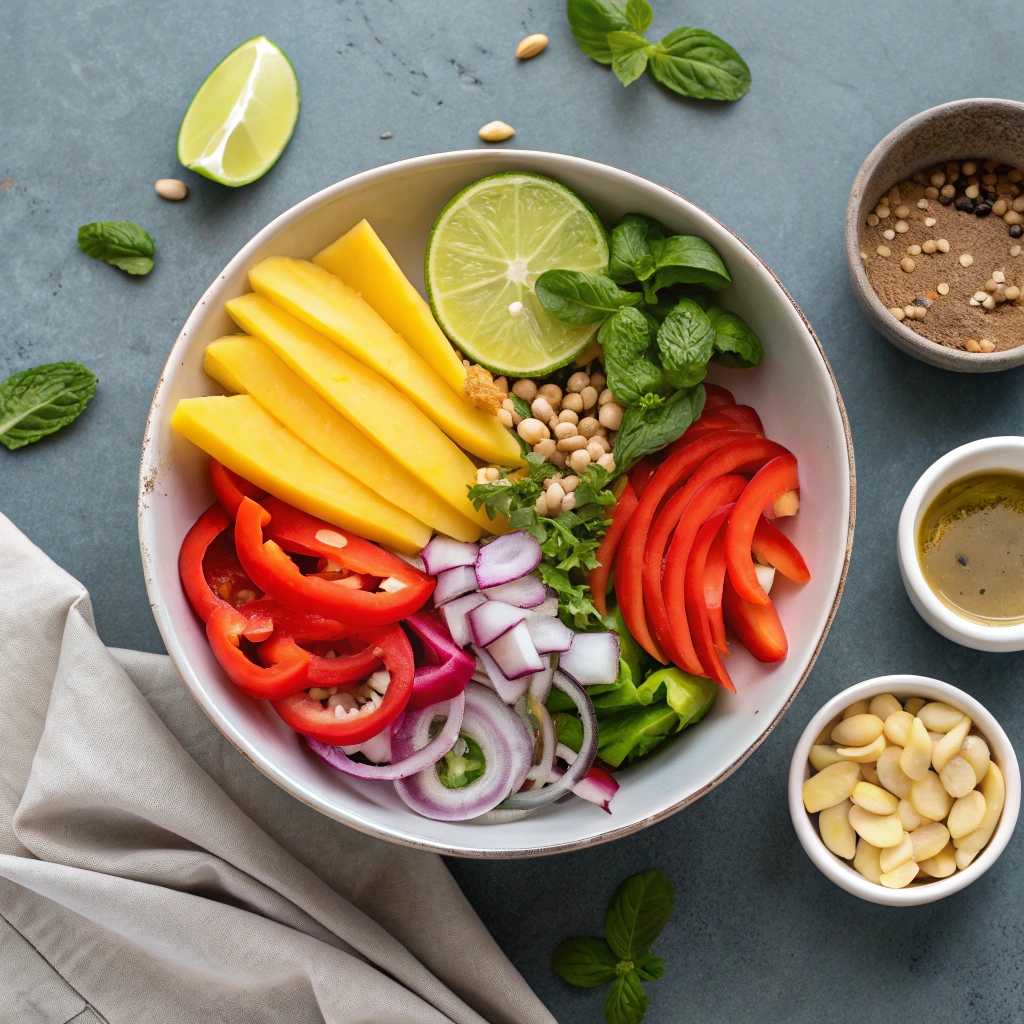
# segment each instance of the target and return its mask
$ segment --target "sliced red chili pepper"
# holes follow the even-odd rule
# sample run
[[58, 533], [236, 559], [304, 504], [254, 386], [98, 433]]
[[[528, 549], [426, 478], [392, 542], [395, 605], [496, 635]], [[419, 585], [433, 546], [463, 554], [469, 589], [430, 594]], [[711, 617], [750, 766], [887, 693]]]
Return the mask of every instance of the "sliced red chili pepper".
[[783, 660], [788, 652], [788, 642], [776, 609], [770, 598], [767, 604], [754, 604], [739, 597], [728, 574], [725, 579], [723, 595], [723, 606], [726, 621], [749, 652], [759, 661], [771, 663]]
[[274, 708], [285, 722], [298, 733], [330, 745], [355, 745], [366, 741], [387, 728], [407, 706], [413, 687], [414, 663], [413, 652], [408, 639], [400, 627], [395, 625], [376, 630], [356, 634], [381, 652], [380, 657], [391, 678], [381, 703], [375, 710], [357, 712], [338, 718], [334, 708], [326, 707], [303, 692], [274, 703]]
[[709, 550], [706, 562], [704, 583], [705, 603], [708, 614], [709, 623], [716, 648], [723, 657], [729, 655], [722, 604], [722, 598], [726, 569], [724, 549], [725, 540], [726, 522], [723, 522]]
[[753, 555], [763, 562], [774, 567], [787, 578], [799, 583], [807, 583], [811, 577], [807, 566], [800, 552], [788, 537], [762, 515], [759, 519], [753, 537], [751, 547]]
[[238, 688], [251, 697], [275, 700], [290, 697], [308, 687], [308, 672], [311, 656], [296, 645], [293, 650], [289, 650], [271, 667], [263, 667], [249, 660], [240, 645], [241, 639], [251, 625], [251, 618], [229, 605], [223, 604], [213, 611], [207, 623], [207, 635], [213, 653], [228, 676]]
[[735, 693], [735, 687], [722, 661], [713, 636], [705, 599], [705, 587], [707, 556], [724, 523], [734, 506], [731, 502], [716, 510], [698, 530], [692, 546], [686, 567], [685, 590], [686, 616], [695, 651], [710, 676], [725, 689]]
[[719, 448], [748, 436], [741, 432], [723, 431], [708, 436], [671, 454], [660, 466], [646, 488], [621, 540], [615, 568], [615, 589], [620, 609], [630, 631], [644, 649], [659, 661], [667, 664], [668, 660], [650, 630], [645, 616], [642, 579], [645, 548], [650, 528], [660, 503], [668, 492], [688, 479], [707, 457]]
[[[358, 652], [330, 658], [304, 650], [309, 657], [307, 687], [327, 687], [348, 685], [364, 679], [381, 666], [380, 650], [371, 643]], [[259, 646], [258, 653], [263, 664], [269, 667], [297, 658], [296, 651], [302, 650], [294, 639], [275, 630], [274, 634]]]
[[262, 527], [274, 521], [266, 509], [246, 497], [239, 507], [235, 525], [236, 548], [243, 566], [256, 585], [286, 606], [336, 619], [342, 623], [363, 628], [396, 622], [422, 607], [433, 591], [435, 581], [401, 559], [372, 544], [310, 517], [311, 525], [294, 516], [281, 514], [290, 507], [271, 499], [267, 503], [286, 521], [278, 536], [300, 554], [317, 554], [354, 570], [392, 578], [403, 584], [399, 590], [370, 592], [359, 590], [314, 576], [303, 576], [298, 566], [273, 539], [264, 542]]
[[629, 478], [637, 498], [642, 497], [643, 493], [659, 466], [659, 461], [650, 455], [640, 459], [630, 472]]
[[248, 497], [258, 501], [267, 493], [233, 472], [211, 457], [210, 464], [211, 478], [215, 494], [219, 503], [231, 519], [234, 518], [243, 497]]
[[705, 381], [703, 384], [705, 391], [705, 397], [704, 412], [720, 407], [724, 405], [735, 405], [736, 401], [731, 392], [725, 388]]
[[[662, 597], [656, 601], [649, 601], [645, 586], [645, 604], [659, 642], [672, 655], [674, 662], [687, 671], [705, 675], [710, 671], [695, 650], [688, 621], [685, 590], [687, 563], [696, 534], [704, 523], [720, 506], [735, 502], [747, 485], [746, 478], [736, 474], [717, 475], [692, 492], [692, 498], [684, 503], [675, 501], [685, 491], [692, 491], [691, 485], [702, 470], [698, 470], [685, 487], [672, 498], [659, 515], [659, 521], [670, 516], [675, 527], [665, 560], [664, 573], [657, 582]], [[645, 561], [645, 584], [648, 582]]]
[[727, 528], [725, 552], [728, 574], [737, 595], [744, 600], [760, 605], [766, 605], [771, 601], [757, 580], [751, 555], [753, 537], [763, 509], [787, 491], [799, 489], [797, 460], [792, 454], [787, 453], [775, 458], [759, 469], [738, 501]]
[[[664, 505], [653, 522], [644, 545], [641, 571], [644, 609], [657, 641], [664, 648], [665, 643], [671, 644], [668, 612], [665, 605], [663, 578], [666, 572], [663, 561], [669, 538], [685, 509], [699, 489], [716, 477], [738, 472], [753, 471], [778, 454], [785, 453], [786, 449], [766, 439], [730, 431], [728, 443], [709, 454]], [[694, 451], [703, 450], [704, 442], [691, 446]], [[688, 659], [687, 651], [682, 651], [679, 656]], [[678, 607], [684, 607], [681, 599]]]
[[596, 553], [596, 559], [600, 564], [589, 573], [588, 581], [592, 594], [593, 602], [603, 618], [607, 613], [607, 593], [608, 581], [617, 551], [629, 521], [638, 505], [638, 499], [631, 482], [627, 482], [615, 505], [611, 523]]

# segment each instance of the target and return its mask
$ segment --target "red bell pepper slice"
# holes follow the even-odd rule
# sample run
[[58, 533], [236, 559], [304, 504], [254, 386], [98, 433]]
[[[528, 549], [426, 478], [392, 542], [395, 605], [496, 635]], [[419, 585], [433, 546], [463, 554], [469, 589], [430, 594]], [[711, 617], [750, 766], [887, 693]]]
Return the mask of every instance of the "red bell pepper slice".
[[729, 503], [716, 510], [699, 529], [694, 540], [686, 566], [685, 585], [685, 601], [686, 617], [696, 654], [710, 676], [725, 689], [735, 693], [735, 687], [722, 661], [713, 636], [705, 596], [707, 556], [735, 503]]
[[640, 459], [630, 472], [629, 478], [637, 498], [642, 497], [644, 491], [660, 465], [657, 459], [650, 455]]
[[757, 660], [769, 663], [783, 660], [788, 652], [788, 642], [776, 609], [770, 598], [767, 604], [755, 604], [741, 599], [732, 585], [731, 578], [727, 574], [723, 594], [723, 607], [726, 621], [746, 648]]
[[685, 481], [716, 450], [747, 435], [740, 432], [722, 431], [708, 436], [671, 454], [660, 466], [641, 496], [638, 506], [628, 524], [621, 542], [615, 568], [615, 591], [623, 617], [631, 633], [648, 653], [664, 664], [669, 661], [649, 629], [644, 608], [643, 585], [643, 563], [648, 534], [658, 508], [667, 493]]
[[433, 591], [435, 581], [404, 561], [369, 542], [353, 536], [271, 499], [267, 502], [284, 521], [276, 533], [289, 548], [303, 554], [319, 555], [355, 571], [394, 578], [403, 584], [400, 590], [369, 592], [341, 585], [345, 581], [330, 581], [314, 576], [303, 576], [298, 566], [274, 539], [264, 542], [262, 526], [273, 522], [271, 512], [246, 497], [239, 507], [235, 525], [236, 548], [243, 566], [256, 584], [273, 598], [289, 607], [333, 618], [344, 624], [365, 628], [397, 622], [422, 607]]
[[210, 462], [211, 478], [215, 494], [219, 503], [231, 519], [233, 520], [244, 496], [257, 501], [267, 493], [228, 469], [218, 461], [211, 457]]
[[617, 551], [630, 519], [638, 506], [638, 497], [631, 482], [627, 482], [615, 505], [611, 523], [596, 553], [596, 559], [600, 564], [589, 572], [588, 581], [592, 594], [592, 601], [603, 618], [607, 613], [607, 594], [608, 582]]
[[[671, 645], [669, 619], [663, 591], [663, 560], [668, 541], [680, 517], [698, 490], [717, 477], [736, 472], [753, 471], [775, 456], [787, 450], [776, 443], [747, 434], [730, 432], [726, 435], [729, 443], [712, 452], [693, 471], [687, 480], [671, 497], [657, 516], [645, 540], [641, 569], [643, 605], [657, 641], [665, 650], [665, 643]], [[703, 450], [703, 442], [680, 451]], [[685, 648], [680, 654], [685, 660], [687, 656]]]
[[729, 577], [738, 597], [758, 605], [766, 605], [771, 601], [757, 580], [751, 553], [754, 534], [763, 510], [782, 494], [799, 488], [797, 460], [792, 454], [787, 453], [771, 460], [757, 472], [738, 501], [727, 528], [725, 552]]
[[727, 522], [723, 521], [707, 555], [704, 579], [704, 590], [705, 604], [708, 614], [709, 624], [716, 649], [723, 656], [729, 655], [722, 605], [723, 588], [726, 574], [726, 568], [724, 548]]
[[[330, 658], [311, 652], [303, 651], [309, 656], [306, 686], [324, 688], [351, 684], [364, 679], [382, 665], [379, 650], [371, 641], [360, 651]], [[293, 638], [275, 630], [274, 634], [258, 647], [259, 658], [268, 668], [298, 657], [296, 652], [303, 650]]]
[[260, 598], [262, 594], [243, 569], [235, 551], [233, 536], [228, 528], [211, 542], [202, 561], [204, 578], [215, 595], [235, 607], [241, 607]]
[[730, 391], [723, 387], [705, 381], [703, 385], [705, 390], [705, 395], [704, 412], [727, 405], [732, 406], [736, 405], [736, 400]]
[[381, 703], [375, 710], [353, 713], [339, 719], [334, 708], [327, 707], [303, 692], [275, 702], [273, 706], [284, 721], [298, 733], [330, 745], [355, 745], [366, 741], [387, 728], [407, 706], [413, 688], [414, 656], [409, 640], [398, 625], [357, 634], [376, 650], [391, 678]]
[[227, 603], [212, 590], [203, 572], [203, 560], [210, 545], [230, 524], [230, 520], [220, 505], [215, 503], [202, 514], [188, 532], [180, 548], [178, 561], [179, 575], [186, 594], [193, 608], [205, 623], [217, 608]]
[[665, 449], [669, 454], [686, 446], [699, 438], [720, 430], [732, 430], [764, 436], [764, 431], [761, 422], [755, 411], [747, 406], [724, 406], [703, 415], [689, 427], [687, 431]]
[[264, 639], [273, 631], [294, 638], [299, 644], [337, 640], [353, 635], [353, 626], [343, 626], [339, 621], [313, 613], [306, 612], [284, 606], [272, 598], [266, 596], [243, 607], [242, 612], [253, 618], [262, 618], [269, 622], [272, 629], [267, 631], [266, 636], [260, 636], [249, 633], [246, 638], [259, 642]]
[[789, 538], [772, 523], [762, 515], [759, 519], [754, 534], [751, 546], [753, 555], [762, 562], [772, 566], [787, 578], [799, 583], [807, 583], [811, 577], [807, 566], [800, 552]]
[[251, 697], [272, 700], [287, 698], [302, 691], [309, 685], [308, 673], [311, 656], [296, 645], [293, 649], [288, 651], [271, 667], [263, 667], [250, 660], [240, 646], [241, 638], [251, 626], [251, 618], [226, 603], [214, 609], [207, 623], [207, 636], [213, 653], [228, 676], [241, 691]]
[[[676, 497], [691, 489], [691, 485], [699, 474], [695, 473], [691, 480], [665, 507], [659, 515], [659, 521], [670, 517], [675, 526], [665, 562], [664, 573], [657, 583], [662, 595], [659, 601], [648, 601], [648, 593], [645, 586], [645, 603], [659, 642], [672, 656], [675, 663], [687, 671], [705, 675], [710, 671], [695, 650], [688, 621], [685, 592], [686, 570], [691, 549], [698, 530], [715, 511], [723, 505], [735, 502], [747, 485], [746, 477], [734, 474], [717, 475], [694, 492], [692, 498], [684, 504], [676, 502]], [[645, 585], [648, 580], [645, 561]]]

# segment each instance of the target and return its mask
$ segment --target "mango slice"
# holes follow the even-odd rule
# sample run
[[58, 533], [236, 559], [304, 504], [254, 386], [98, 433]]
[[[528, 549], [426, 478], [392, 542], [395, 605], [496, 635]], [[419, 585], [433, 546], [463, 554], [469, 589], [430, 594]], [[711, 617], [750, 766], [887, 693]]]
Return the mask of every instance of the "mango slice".
[[318, 265], [306, 261], [282, 257], [270, 257], [248, 272], [253, 289], [339, 346], [347, 354], [373, 370], [410, 399], [457, 444], [488, 462], [515, 467], [522, 463], [518, 443], [494, 416], [468, 405], [402, 337], [396, 334], [357, 292]]
[[473, 541], [479, 538], [481, 529], [423, 484], [389, 454], [372, 442], [336, 411], [279, 359], [264, 342], [244, 335], [221, 338], [207, 347], [204, 367], [207, 373], [230, 391], [250, 395], [312, 449], [393, 504], [442, 533], [463, 541]]
[[435, 320], [428, 304], [408, 279], [369, 223], [364, 219], [335, 242], [313, 257], [313, 262], [339, 278], [347, 285], [358, 292], [380, 317], [416, 351], [458, 395], [462, 397], [466, 371], [461, 360]]
[[477, 511], [467, 497], [467, 485], [474, 484], [477, 472], [472, 462], [423, 412], [375, 372], [262, 295], [249, 293], [226, 303], [227, 312], [246, 332], [261, 339], [308, 385], [370, 439], [381, 446], [418, 479], [458, 511], [487, 531], [500, 532], [484, 511]]
[[363, 484], [317, 454], [247, 394], [228, 397], [214, 396], [179, 400], [171, 420], [172, 427], [230, 469], [284, 501], [337, 526], [406, 553], [418, 553], [431, 537], [431, 528], [377, 495]]

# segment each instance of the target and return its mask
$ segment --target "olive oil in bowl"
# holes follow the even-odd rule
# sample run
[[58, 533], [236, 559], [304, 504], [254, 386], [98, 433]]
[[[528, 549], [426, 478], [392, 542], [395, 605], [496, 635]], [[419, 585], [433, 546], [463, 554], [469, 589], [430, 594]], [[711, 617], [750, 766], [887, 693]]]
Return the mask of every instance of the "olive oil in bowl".
[[981, 474], [960, 480], [946, 488], [933, 502], [922, 519], [917, 540], [919, 562], [928, 585], [945, 604], [964, 618], [992, 626], [1013, 625], [1024, 622], [1024, 475], [1003, 472]]

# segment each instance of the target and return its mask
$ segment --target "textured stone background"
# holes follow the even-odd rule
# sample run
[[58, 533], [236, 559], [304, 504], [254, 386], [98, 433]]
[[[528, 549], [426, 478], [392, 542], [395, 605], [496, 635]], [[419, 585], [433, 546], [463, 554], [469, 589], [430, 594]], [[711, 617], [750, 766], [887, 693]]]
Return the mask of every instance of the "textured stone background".
[[[669, 960], [665, 980], [650, 986], [649, 1020], [714, 1022], [903, 1020], [1012, 1021], [1024, 1016], [1022, 843], [1017, 838], [983, 880], [947, 902], [905, 911], [869, 906], [823, 879], [800, 850], [788, 818], [784, 781], [790, 753], [803, 725], [832, 692], [861, 679], [895, 670], [932, 674], [962, 686], [988, 704], [1016, 741], [1024, 727], [1020, 656], [971, 653], [939, 638], [913, 613], [899, 580], [893, 544], [899, 509], [916, 476], [940, 453], [979, 436], [1020, 432], [1022, 371], [974, 378], [933, 369], [902, 355], [867, 327], [850, 295], [842, 253], [842, 215], [855, 170], [877, 140], [901, 120], [936, 103], [978, 94], [1022, 99], [1019, 37], [1006, 30], [1020, 13], [1008, 0], [992, 0], [978, 25], [950, 0], [894, 8], [881, 0], [835, 5], [727, 0], [697, 8], [680, 0], [655, 0], [655, 36], [691, 20], [730, 39], [753, 68], [754, 88], [740, 104], [722, 106], [681, 101], [645, 80], [626, 90], [573, 46], [559, 2], [370, 0], [341, 2], [37, 0], [4, 4], [0, 49], [0, 376], [40, 362], [74, 358], [92, 367], [102, 383], [90, 411], [66, 433], [13, 454], [0, 449], [0, 509], [91, 590], [101, 635], [109, 644], [162, 650], [144, 590], [135, 527], [137, 465], [147, 407], [171, 342], [202, 291], [240, 246], [270, 219], [307, 195], [352, 173], [403, 157], [477, 145], [476, 128], [497, 116], [518, 128], [514, 145], [582, 155], [630, 169], [680, 191], [734, 228], [776, 271], [813, 322], [839, 379], [853, 428], [858, 470], [858, 532], [845, 597], [817, 667], [787, 717], [740, 772], [682, 814], [629, 839], [572, 856], [510, 863], [452, 862], [452, 870], [504, 949], [562, 1022], [600, 1020], [602, 995], [565, 986], [548, 968], [549, 952], [566, 935], [599, 931], [606, 900], [622, 877], [645, 866], [660, 866], [676, 884], [677, 911], [655, 949]], [[303, 91], [302, 119], [287, 152], [268, 176], [235, 192], [181, 171], [175, 160], [176, 129], [189, 98], [214, 64], [238, 42], [263, 32], [282, 45], [297, 67]], [[157, 239], [157, 268], [138, 281], [79, 254], [74, 237], [79, 224], [113, 217], [140, 221]], [[521, 67], [511, 55], [519, 38], [535, 30], [551, 35], [549, 51]], [[152, 191], [155, 178], [181, 174], [192, 190], [184, 204], [162, 203]]]

